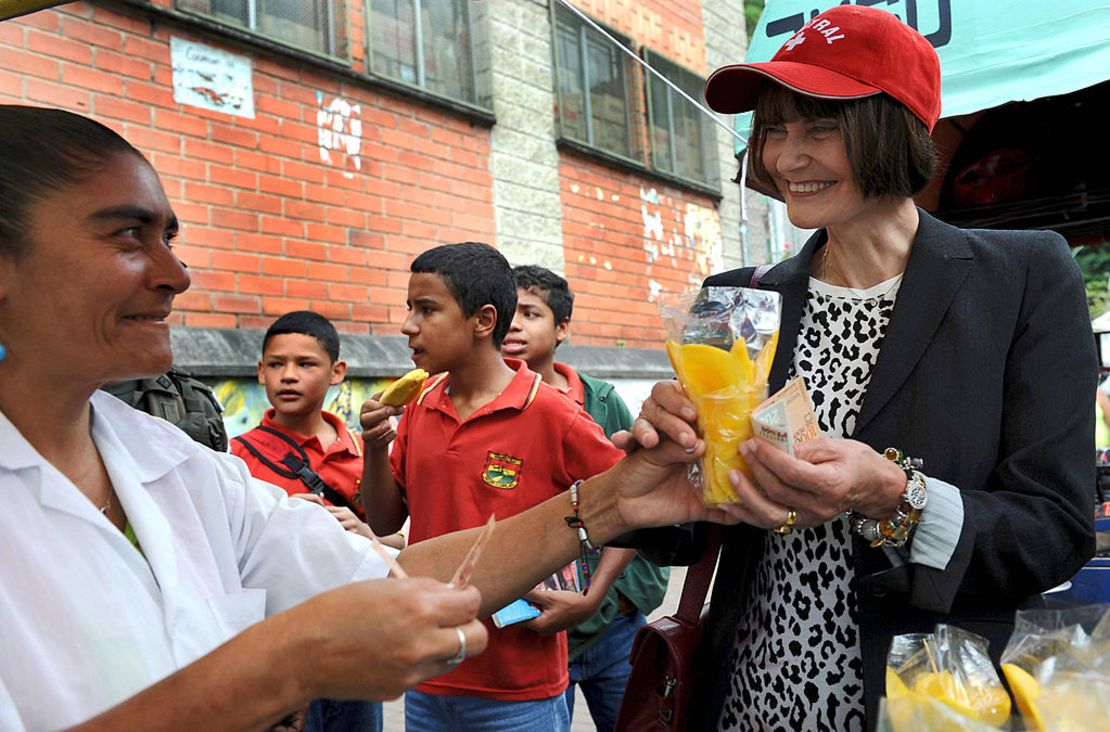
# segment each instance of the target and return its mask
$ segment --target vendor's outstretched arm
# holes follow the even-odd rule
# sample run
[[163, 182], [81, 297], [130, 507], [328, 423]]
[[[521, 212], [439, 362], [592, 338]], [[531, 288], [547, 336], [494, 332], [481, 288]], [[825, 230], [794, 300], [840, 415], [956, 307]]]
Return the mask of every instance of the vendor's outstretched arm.
[[[605, 472], [583, 482], [579, 488], [581, 502], [580, 513], [592, 543], [600, 545], [634, 528], [700, 521], [736, 523], [737, 519], [728, 510], [706, 509], [687, 481], [686, 464], [699, 458], [705, 447], [699, 440], [691, 453], [666, 439], [657, 448], [637, 450]], [[568, 495], [562, 494], [504, 521], [499, 522], [470, 580], [482, 591], [481, 616], [486, 616], [532, 589], [539, 581], [578, 556], [580, 547], [577, 532], [569, 528], [564, 518], [572, 514]], [[399, 560], [410, 574], [448, 580], [481, 529], [470, 529], [414, 544], [401, 553]]]

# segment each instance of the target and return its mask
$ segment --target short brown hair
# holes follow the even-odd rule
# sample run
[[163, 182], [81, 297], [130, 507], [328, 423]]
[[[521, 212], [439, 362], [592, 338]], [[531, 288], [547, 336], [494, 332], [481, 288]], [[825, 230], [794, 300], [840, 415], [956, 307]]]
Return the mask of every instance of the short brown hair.
[[857, 186], [865, 197], [880, 197], [889, 195], [912, 196], [924, 189], [937, 168], [937, 157], [935, 147], [925, 125], [903, 105], [884, 94], [849, 100], [834, 100], [811, 97], [795, 93], [781, 86], [769, 84], [757, 103], [750, 142], [750, 171], [772, 190], [774, 186], [762, 160], [768, 127], [797, 119], [833, 118], [838, 122]]

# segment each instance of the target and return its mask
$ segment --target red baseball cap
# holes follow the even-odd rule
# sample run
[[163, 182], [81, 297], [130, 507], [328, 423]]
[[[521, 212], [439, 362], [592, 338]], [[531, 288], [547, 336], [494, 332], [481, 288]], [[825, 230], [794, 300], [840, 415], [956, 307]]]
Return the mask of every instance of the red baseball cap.
[[932, 131], [941, 112], [941, 80], [939, 59], [934, 49], [924, 37], [890, 12], [866, 6], [839, 5], [816, 16], [786, 42], [769, 62], [727, 65], [714, 71], [707, 80], [704, 95], [709, 106], [719, 112], [732, 114], [752, 110], [765, 84], [772, 81], [803, 95], [832, 99], [854, 99], [885, 93], [903, 104]]

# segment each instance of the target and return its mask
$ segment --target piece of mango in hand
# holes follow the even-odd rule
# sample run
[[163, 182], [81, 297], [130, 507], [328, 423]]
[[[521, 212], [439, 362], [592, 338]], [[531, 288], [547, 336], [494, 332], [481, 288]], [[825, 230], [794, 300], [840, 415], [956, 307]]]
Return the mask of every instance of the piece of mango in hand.
[[415, 400], [430, 375], [424, 369], [418, 368], [410, 371], [389, 385], [382, 393], [379, 400], [384, 405], [394, 407], [401, 407]]
[[688, 396], [698, 409], [698, 431], [706, 443], [706, 452], [702, 459], [703, 502], [711, 507], [726, 503], [738, 503], [738, 498], [728, 478], [731, 469], [748, 470], [738, 452], [738, 444], [752, 436], [750, 413], [763, 399], [766, 382], [757, 382], [755, 368], [743, 343], [729, 351], [705, 344], [678, 344], [668, 339], [666, 348], [673, 367]]

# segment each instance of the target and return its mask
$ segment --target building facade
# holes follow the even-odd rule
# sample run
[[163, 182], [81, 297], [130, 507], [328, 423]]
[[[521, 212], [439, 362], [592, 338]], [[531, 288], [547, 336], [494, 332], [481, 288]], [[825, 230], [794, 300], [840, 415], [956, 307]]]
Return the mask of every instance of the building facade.
[[55, 106], [85, 113], [117, 129], [154, 162], [183, 226], [178, 252], [190, 269], [194, 284], [175, 304], [175, 347], [184, 365], [209, 378], [247, 376], [257, 357], [250, 338], [283, 312], [312, 308], [333, 320], [351, 346], [353, 373], [361, 377], [393, 377], [409, 366], [400, 333], [409, 263], [417, 253], [440, 243], [477, 239], [497, 246], [513, 264], [538, 263], [565, 274], [577, 296], [572, 338], [579, 365], [616, 379], [666, 375], [657, 302], [663, 294], [696, 285], [706, 275], [768, 250], [765, 217], [754, 195], [742, 226], [732, 137], [638, 65], [622, 48], [645, 60], [698, 101], [708, 69], [742, 59], [746, 44], [742, 4], [733, 0], [573, 0], [579, 13], [557, 0], [97, 0], [71, 3], [0, 24], [0, 102]]

